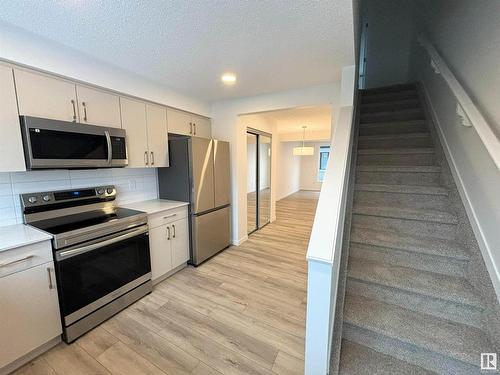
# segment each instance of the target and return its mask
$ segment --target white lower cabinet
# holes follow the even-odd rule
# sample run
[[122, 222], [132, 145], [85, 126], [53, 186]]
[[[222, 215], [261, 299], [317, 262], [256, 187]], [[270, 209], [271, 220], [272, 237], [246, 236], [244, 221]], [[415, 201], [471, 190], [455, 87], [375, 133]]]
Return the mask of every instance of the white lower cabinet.
[[171, 244], [167, 236], [167, 225], [163, 225], [158, 227], [150, 229], [149, 232], [150, 250], [152, 274], [152, 280], [154, 281], [167, 273], [172, 269], [171, 250]]
[[152, 276], [153, 283], [158, 282], [170, 274], [172, 270], [186, 264], [189, 259], [189, 228], [187, 214], [187, 207], [184, 207], [180, 210], [170, 211], [166, 211], [150, 215], [149, 220], [150, 229], [149, 234], [151, 260]]
[[188, 218], [176, 221], [171, 224], [172, 230], [171, 244], [172, 250], [172, 268], [175, 268], [181, 265], [186, 263], [190, 258], [189, 249], [189, 228], [187, 219]]
[[47, 262], [0, 278], [0, 374], [3, 368], [57, 337], [62, 333], [55, 275], [53, 262]]

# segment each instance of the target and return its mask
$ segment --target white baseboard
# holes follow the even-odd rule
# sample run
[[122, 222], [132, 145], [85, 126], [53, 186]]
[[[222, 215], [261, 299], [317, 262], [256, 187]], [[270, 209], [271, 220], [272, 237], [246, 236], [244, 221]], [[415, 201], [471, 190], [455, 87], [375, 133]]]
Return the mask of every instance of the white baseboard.
[[493, 249], [489, 246], [472, 203], [470, 199], [465, 185], [452, 153], [449, 145], [445, 136], [436, 111], [432, 103], [428, 90], [423, 81], [421, 81], [421, 85], [425, 100], [430, 112], [433, 121], [436, 125], [438, 135], [440, 139], [447, 160], [468, 217], [480, 249], [498, 299], [500, 302], [500, 272], [494, 262], [492, 254]]
[[239, 239], [234, 239], [231, 241], [233, 246], [238, 246], [245, 242], [247, 239], [248, 241], [248, 235], [246, 235], [244, 236]]

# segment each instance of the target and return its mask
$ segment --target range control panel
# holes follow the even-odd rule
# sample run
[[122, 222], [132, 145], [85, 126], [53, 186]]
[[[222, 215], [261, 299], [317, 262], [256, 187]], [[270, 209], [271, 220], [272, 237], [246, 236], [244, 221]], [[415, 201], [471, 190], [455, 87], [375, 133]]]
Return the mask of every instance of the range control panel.
[[56, 205], [72, 203], [77, 206], [79, 201], [105, 201], [114, 200], [116, 197], [116, 188], [112, 185], [108, 185], [104, 186], [87, 188], [44, 192], [21, 194], [21, 204], [23, 209], [30, 207], [36, 207], [48, 205]]

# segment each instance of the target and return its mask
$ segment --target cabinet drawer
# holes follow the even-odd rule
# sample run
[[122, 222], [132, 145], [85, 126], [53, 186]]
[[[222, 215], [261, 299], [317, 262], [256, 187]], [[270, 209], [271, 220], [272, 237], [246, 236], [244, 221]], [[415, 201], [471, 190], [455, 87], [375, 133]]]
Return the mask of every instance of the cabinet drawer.
[[149, 215], [148, 220], [149, 227], [152, 228], [171, 223], [180, 219], [187, 217], [188, 213], [187, 206], [183, 206], [177, 208]]
[[50, 241], [45, 241], [1, 252], [0, 253], [0, 278], [11, 274], [16, 273], [53, 260], [52, 253], [52, 249]]

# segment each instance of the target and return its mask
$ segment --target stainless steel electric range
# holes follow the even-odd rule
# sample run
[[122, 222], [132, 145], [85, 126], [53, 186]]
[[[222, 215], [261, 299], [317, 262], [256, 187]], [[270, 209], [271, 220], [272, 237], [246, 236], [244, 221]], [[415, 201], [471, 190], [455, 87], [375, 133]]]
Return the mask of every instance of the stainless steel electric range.
[[148, 234], [147, 215], [143, 212], [117, 207], [115, 203], [116, 191], [114, 185], [89, 188], [25, 194], [21, 195], [24, 222], [54, 235], [52, 242], [64, 340], [69, 343], [129, 305], [152, 291], [150, 255]]

